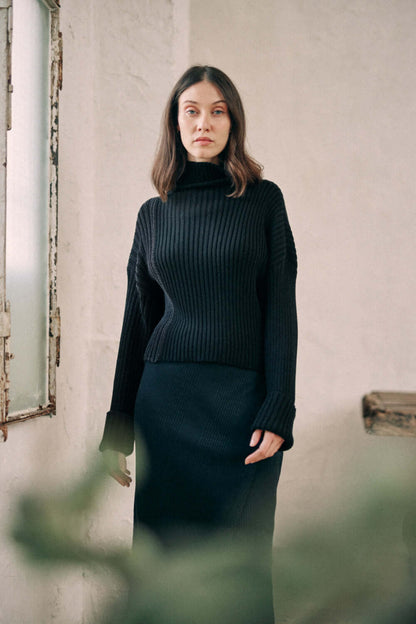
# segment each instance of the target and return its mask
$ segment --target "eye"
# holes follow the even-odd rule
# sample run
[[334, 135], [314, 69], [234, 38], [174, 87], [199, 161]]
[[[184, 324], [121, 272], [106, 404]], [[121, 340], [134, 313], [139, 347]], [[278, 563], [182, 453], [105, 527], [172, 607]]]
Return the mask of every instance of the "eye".
[[217, 116], [224, 114], [226, 112], [222, 109], [215, 109], [213, 112], [214, 115]]
[[197, 111], [194, 109], [188, 109], [185, 111], [187, 115], [192, 116], [196, 115]]

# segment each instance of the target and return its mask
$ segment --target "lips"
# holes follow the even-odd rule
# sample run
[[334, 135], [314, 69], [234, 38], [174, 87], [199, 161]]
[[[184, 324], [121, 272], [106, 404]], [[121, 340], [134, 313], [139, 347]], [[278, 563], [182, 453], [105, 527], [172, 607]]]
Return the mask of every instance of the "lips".
[[196, 138], [195, 142], [199, 143], [204, 144], [212, 143], [213, 142], [210, 138], [206, 137]]

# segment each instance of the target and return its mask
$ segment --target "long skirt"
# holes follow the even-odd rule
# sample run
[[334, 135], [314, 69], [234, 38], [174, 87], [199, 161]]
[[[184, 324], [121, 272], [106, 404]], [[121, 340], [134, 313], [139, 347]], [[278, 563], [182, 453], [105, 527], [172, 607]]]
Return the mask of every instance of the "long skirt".
[[[249, 446], [253, 420], [266, 395], [264, 376], [259, 372], [227, 365], [205, 362], [201, 363], [153, 362], [146, 361], [135, 404], [135, 417], [137, 473], [141, 473], [143, 460], [139, 451], [145, 445], [147, 469], [144, 477], [137, 479], [134, 508], [135, 536], [143, 524], [157, 535], [168, 550], [213, 535], [245, 535], [243, 542], [255, 543], [253, 567], [249, 563], [247, 570], [249, 580], [246, 598], [245, 616], [241, 620], [242, 596], [233, 601], [231, 621], [270, 624], [274, 621], [271, 573], [271, 559], [276, 493], [283, 453], [279, 452], [272, 457], [246, 466], [244, 460], [254, 449]], [[265, 559], [268, 572], [262, 572], [264, 581], [260, 583], [261, 589], [252, 600], [248, 596], [254, 589], [253, 579], [255, 566], [264, 564]]]

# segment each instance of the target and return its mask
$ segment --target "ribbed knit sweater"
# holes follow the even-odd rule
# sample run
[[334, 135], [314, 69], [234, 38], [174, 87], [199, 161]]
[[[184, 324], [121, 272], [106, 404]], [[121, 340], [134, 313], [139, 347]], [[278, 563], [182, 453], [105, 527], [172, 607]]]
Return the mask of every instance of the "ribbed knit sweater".
[[140, 209], [127, 269], [128, 283], [124, 316], [111, 401], [100, 449], [110, 448], [131, 454], [134, 442], [134, 403], [145, 362], [211, 362], [260, 371], [265, 377], [267, 394], [257, 414], [253, 414], [252, 428], [274, 431], [285, 440], [281, 450], [288, 450], [293, 444], [292, 426], [295, 415], [295, 379], [297, 340], [297, 322], [295, 296], [297, 261], [295, 247], [281, 191], [273, 182], [264, 180], [248, 186], [241, 198], [227, 197], [233, 189], [223, 167], [208, 163], [188, 162], [185, 172], [164, 203], [158, 196], [145, 202]]

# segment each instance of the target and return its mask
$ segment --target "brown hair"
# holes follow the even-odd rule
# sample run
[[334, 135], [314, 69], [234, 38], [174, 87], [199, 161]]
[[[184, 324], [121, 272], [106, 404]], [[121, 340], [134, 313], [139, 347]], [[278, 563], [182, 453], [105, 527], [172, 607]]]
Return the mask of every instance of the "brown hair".
[[184, 171], [187, 160], [187, 154], [177, 130], [178, 106], [179, 97], [187, 89], [194, 84], [205, 80], [215, 85], [222, 94], [226, 102], [231, 121], [231, 130], [228, 142], [220, 157], [224, 164], [224, 168], [231, 178], [234, 187], [230, 197], [240, 197], [244, 192], [248, 183], [252, 183], [260, 180], [262, 176], [262, 166], [247, 153], [245, 146], [246, 124], [242, 101], [236, 88], [227, 75], [217, 68], [209, 66], [196, 65], [191, 67], [183, 74], [174, 87], [167, 102], [162, 120], [161, 133], [151, 175], [152, 181], [163, 201], [166, 201], [168, 192], [174, 189], [177, 181]]

